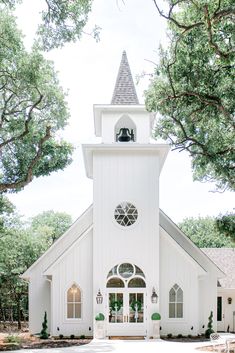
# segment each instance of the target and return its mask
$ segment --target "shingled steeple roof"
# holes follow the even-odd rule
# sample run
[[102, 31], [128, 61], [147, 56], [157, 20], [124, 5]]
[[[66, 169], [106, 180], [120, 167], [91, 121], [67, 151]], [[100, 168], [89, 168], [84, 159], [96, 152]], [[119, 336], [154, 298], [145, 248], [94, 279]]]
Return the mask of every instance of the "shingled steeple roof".
[[138, 105], [139, 103], [134, 84], [126, 53], [127, 52], [123, 51], [122, 57], [116, 82], [115, 86], [111, 103], [113, 105]]

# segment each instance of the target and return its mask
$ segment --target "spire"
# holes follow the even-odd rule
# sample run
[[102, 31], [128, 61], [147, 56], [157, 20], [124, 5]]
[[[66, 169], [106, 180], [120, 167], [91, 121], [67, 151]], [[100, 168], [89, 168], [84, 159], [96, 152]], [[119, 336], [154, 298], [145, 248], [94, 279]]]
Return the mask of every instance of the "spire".
[[113, 105], [135, 105], [139, 104], [139, 103], [135, 88], [131, 72], [127, 58], [126, 52], [124, 50], [122, 56], [122, 57], [116, 82], [115, 86], [111, 103]]

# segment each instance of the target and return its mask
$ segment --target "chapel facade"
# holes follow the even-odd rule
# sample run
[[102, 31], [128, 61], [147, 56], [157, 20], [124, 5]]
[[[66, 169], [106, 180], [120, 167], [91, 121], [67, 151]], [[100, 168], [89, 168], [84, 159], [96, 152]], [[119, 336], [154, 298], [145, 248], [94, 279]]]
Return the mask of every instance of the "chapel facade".
[[[155, 337], [169, 334], [197, 335], [204, 332], [211, 310], [216, 316], [217, 302], [217, 280], [225, 274], [199, 249], [195, 246], [159, 208], [159, 177], [169, 150], [169, 146], [151, 141], [154, 114], [147, 112], [144, 105], [139, 104], [126, 54], [124, 51], [118, 73], [111, 104], [94, 105], [95, 134], [103, 140], [98, 144], [86, 144], [82, 146], [87, 177], [93, 179], [93, 204], [75, 222], [23, 275], [29, 282], [29, 313], [30, 333], [40, 332], [44, 313], [48, 313], [50, 333], [54, 336], [86, 335], [100, 338], [114, 336], [132, 336]], [[156, 313], [160, 314], [161, 321], [151, 320]]]

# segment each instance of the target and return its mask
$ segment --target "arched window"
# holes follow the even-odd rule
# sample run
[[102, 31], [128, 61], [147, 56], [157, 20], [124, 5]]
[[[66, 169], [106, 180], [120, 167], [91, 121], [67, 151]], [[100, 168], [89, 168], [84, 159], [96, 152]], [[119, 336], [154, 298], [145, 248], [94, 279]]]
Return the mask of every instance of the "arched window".
[[181, 288], [176, 284], [170, 289], [169, 294], [169, 318], [183, 318], [183, 292]]
[[121, 279], [117, 277], [112, 277], [114, 278], [110, 278], [107, 283], [107, 288], [120, 288], [124, 287], [124, 283]]
[[106, 287], [109, 288], [146, 288], [145, 277], [144, 273], [143, 272], [139, 267], [134, 264], [128, 263], [121, 263], [121, 264], [114, 266], [109, 272], [107, 276], [107, 282]]
[[144, 288], [146, 287], [146, 283], [145, 282], [142, 278], [136, 277], [134, 278], [133, 278], [129, 281], [128, 286], [130, 288]]
[[67, 318], [70, 319], [80, 319], [81, 317], [81, 291], [77, 285], [75, 284], [74, 284], [68, 289], [67, 294]]

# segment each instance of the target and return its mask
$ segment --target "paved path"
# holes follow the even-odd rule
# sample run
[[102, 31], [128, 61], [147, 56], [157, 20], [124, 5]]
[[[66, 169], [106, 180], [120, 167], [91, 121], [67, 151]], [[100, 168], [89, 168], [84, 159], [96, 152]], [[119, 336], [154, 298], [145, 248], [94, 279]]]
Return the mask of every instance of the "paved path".
[[[89, 344], [80, 346], [62, 348], [40, 349], [36, 349], [30, 350], [31, 349], [14, 351], [14, 353], [107, 353], [111, 352], [118, 353], [196, 353], [195, 348], [204, 346], [210, 344], [209, 342], [185, 343], [164, 341], [159, 339], [160, 340], [141, 340], [137, 341], [117, 340], [92, 340]], [[227, 338], [235, 338], [235, 334], [221, 334]]]
[[69, 347], [63, 348], [39, 349], [29, 349], [14, 351], [14, 353], [107, 353], [111, 352], [120, 353], [196, 353], [195, 347], [202, 345], [199, 343], [190, 343], [168, 342], [161, 340], [140, 340], [136, 341], [120, 340], [92, 340], [89, 344], [80, 346]]

